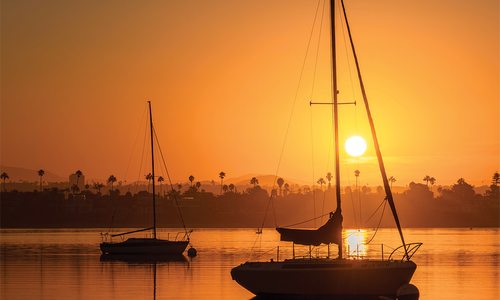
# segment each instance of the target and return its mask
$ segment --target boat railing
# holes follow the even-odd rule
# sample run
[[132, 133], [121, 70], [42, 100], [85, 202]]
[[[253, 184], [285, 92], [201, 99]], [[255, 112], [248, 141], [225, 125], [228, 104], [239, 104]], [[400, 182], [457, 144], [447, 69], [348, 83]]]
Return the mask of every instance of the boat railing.
[[[144, 229], [136, 230], [118, 234], [112, 234], [108, 232], [101, 232], [100, 234], [102, 243], [103, 242], [113, 242], [113, 238], [120, 238], [121, 241], [124, 241], [126, 236], [130, 234], [135, 233], [146, 231], [152, 229], [150, 228], [146, 228]], [[189, 237], [193, 230], [190, 230], [185, 232], [183, 231], [176, 232], [175, 235], [173, 234], [174, 239], [172, 240], [177, 241], [189, 240]], [[170, 240], [171, 234], [170, 232], [167, 232], [167, 239]], [[152, 233], [147, 236], [152, 239]]]
[[[412, 257], [421, 246], [424, 243], [418, 242], [414, 242], [416, 243], [410, 243], [403, 245], [400, 246], [394, 249], [391, 253], [388, 258], [388, 260], [392, 260], [394, 255], [400, 252], [402, 252], [402, 256], [401, 260], [402, 262], [405, 258], [407, 254], [408, 255], [407, 259], [410, 260]], [[406, 245], [406, 251], [404, 251], [405, 247]]]

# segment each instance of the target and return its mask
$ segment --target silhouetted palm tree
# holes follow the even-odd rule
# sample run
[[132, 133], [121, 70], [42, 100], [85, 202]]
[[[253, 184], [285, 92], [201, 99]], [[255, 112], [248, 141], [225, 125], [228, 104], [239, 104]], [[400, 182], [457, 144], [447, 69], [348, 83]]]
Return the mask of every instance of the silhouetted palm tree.
[[434, 177], [430, 177], [429, 180], [429, 182], [431, 186], [431, 190], [432, 190], [432, 186], [435, 184], [436, 180]]
[[322, 190], [323, 183], [324, 185], [326, 182], [323, 178], [319, 178], [317, 182], [319, 185], [320, 183], [320, 189]]
[[329, 171], [326, 176], [326, 178], [328, 181], [328, 189], [331, 189], [331, 180], [333, 177], [331, 173]]
[[282, 194], [282, 187], [284, 184], [284, 179], [280, 177], [280, 178], [277, 179], [277, 183], [279, 187], [279, 193], [281, 197]]
[[235, 185], [231, 183], [231, 185], [230, 183], [228, 187], [229, 191], [234, 192], [235, 189]]
[[195, 184], [196, 190], [199, 190], [201, 186], [201, 182], [197, 181]]
[[41, 168], [38, 172], [38, 176], [40, 177], [40, 191], [43, 191], [42, 187], [43, 185], [43, 177], [45, 173], [46, 172], [42, 169]]
[[288, 183], [285, 183], [284, 186], [284, 190], [285, 196], [288, 195], [289, 191], [290, 191], [290, 187]]
[[221, 193], [222, 195], [223, 187], [223, 180], [226, 175], [226, 173], [222, 171], [219, 173], [219, 177], [221, 180]]
[[392, 176], [391, 175], [388, 179], [388, 180], [390, 184], [391, 189], [392, 189], [392, 185], [395, 181], [396, 183], [396, 178]]
[[76, 177], [77, 175], [77, 180], [76, 185], [79, 186], [79, 180], [80, 178], [83, 174], [81, 170], [77, 170], [75, 173]]
[[159, 176], [157, 180], [160, 186], [160, 194], [162, 191], [162, 183], [164, 182], [164, 178], [161, 176]]
[[358, 177], [360, 176], [360, 172], [359, 170], [355, 170], [354, 172], [356, 180], [356, 189], [358, 189]]
[[93, 188], [100, 194], [101, 187], [102, 189], [104, 186], [104, 184], [97, 182], [93, 184]]
[[5, 193], [6, 190], [6, 180], [9, 179], [9, 175], [5, 172], [2, 172], [0, 176], [0, 179], [4, 180], [3, 181], [3, 189]]
[[431, 177], [428, 175], [426, 175], [423, 179], [423, 181], [425, 181], [427, 185], [428, 188], [429, 185], [429, 181], [430, 183]]
[[152, 179], [152, 175], [153, 174], [149, 173], [145, 175], [145, 178], [148, 182], [147, 188], [147, 192], [149, 192], [149, 187]]
[[498, 186], [500, 183], [500, 173], [496, 172], [495, 172], [492, 178], [492, 185]]
[[226, 193], [227, 192], [229, 188], [228, 185], [224, 184], [222, 188], [223, 192]]
[[107, 183], [111, 185], [110, 194], [113, 190], [113, 185], [117, 180], [117, 179], [114, 175], [110, 175], [108, 178]]
[[195, 178], [193, 175], [190, 175], [189, 178], [188, 178], [191, 184], [191, 188], [193, 186], [193, 182]]
[[250, 181], [250, 185], [251, 183], [254, 187], [255, 188], [258, 184], [259, 182], [257, 178], [256, 177], [252, 177]]

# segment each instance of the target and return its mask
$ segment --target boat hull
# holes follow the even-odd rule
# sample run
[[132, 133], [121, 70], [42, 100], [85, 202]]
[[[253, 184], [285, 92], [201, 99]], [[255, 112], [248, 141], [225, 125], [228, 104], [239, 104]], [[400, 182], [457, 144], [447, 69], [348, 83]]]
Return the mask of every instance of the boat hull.
[[115, 254], [138, 255], [148, 254], [157, 255], [181, 255], [185, 250], [189, 242], [187, 241], [174, 241], [155, 239], [146, 239], [131, 238], [123, 242], [115, 243], [104, 242], [100, 244], [101, 253], [106, 255]]
[[323, 259], [314, 259], [310, 260], [289, 260], [282, 262], [248, 262], [232, 269], [231, 274], [233, 279], [248, 290], [258, 296], [270, 296], [284, 298], [324, 297], [330, 299], [376, 299], [381, 296], [396, 298], [397, 290], [402, 286], [409, 283], [416, 268], [416, 264], [410, 261], [387, 261]]

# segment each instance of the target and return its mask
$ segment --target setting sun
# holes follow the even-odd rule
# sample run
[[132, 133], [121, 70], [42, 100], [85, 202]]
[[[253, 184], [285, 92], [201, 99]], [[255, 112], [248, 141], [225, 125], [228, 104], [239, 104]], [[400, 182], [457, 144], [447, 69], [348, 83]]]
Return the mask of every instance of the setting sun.
[[354, 157], [357, 157], [363, 155], [366, 150], [367, 146], [365, 140], [360, 136], [355, 135], [357, 136], [352, 136], [347, 139], [345, 143], [345, 149], [348, 154]]

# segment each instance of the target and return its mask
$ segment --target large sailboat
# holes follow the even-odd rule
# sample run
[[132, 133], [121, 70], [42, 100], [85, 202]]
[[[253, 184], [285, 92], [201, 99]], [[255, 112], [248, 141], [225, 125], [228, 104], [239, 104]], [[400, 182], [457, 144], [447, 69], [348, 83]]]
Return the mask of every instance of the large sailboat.
[[150, 133], [151, 137], [151, 154], [152, 194], [152, 198], [153, 212], [152, 216], [153, 226], [147, 228], [116, 234], [110, 235], [111, 238], [122, 237], [130, 234], [147, 231], [152, 231], [152, 237], [140, 238], [128, 238], [127, 240], [118, 242], [104, 241], [99, 245], [103, 255], [119, 254], [120, 255], [181, 255], [185, 250], [189, 243], [189, 235], [187, 231], [182, 240], [166, 240], [157, 238], [156, 205], [155, 180], [154, 149], [154, 133], [151, 104], [148, 100]]
[[[394, 251], [389, 257], [378, 259], [363, 259], [345, 258], [342, 233], [343, 227], [339, 158], [339, 136], [338, 107], [342, 103], [338, 101], [335, 31], [335, 0], [330, 0], [331, 49], [332, 59], [332, 95], [333, 99], [331, 103], [333, 110], [335, 158], [335, 178], [336, 210], [330, 213], [327, 222], [317, 229], [276, 228], [280, 235], [281, 241], [293, 242], [294, 252], [293, 259], [263, 261], [246, 262], [232, 269], [232, 279], [251, 292], [259, 296], [280, 296], [287, 299], [296, 297], [301, 298], [324, 297], [328, 299], [380, 299], [380, 297], [396, 298], [400, 288], [408, 285], [417, 267], [411, 258], [422, 243], [405, 243], [404, 238], [387, 176], [365, 90], [343, 0], [339, 0], [349, 37], [351, 50], [355, 61], [356, 69], [378, 162], [384, 186], [386, 200], [389, 204], [397, 227], [402, 244], [398, 249], [404, 252], [401, 259], [395, 259]], [[328, 245], [328, 255], [323, 257], [309, 257], [295, 258], [295, 244], [310, 246]], [[334, 258], [330, 257], [330, 244], [338, 244], [338, 257]]]

